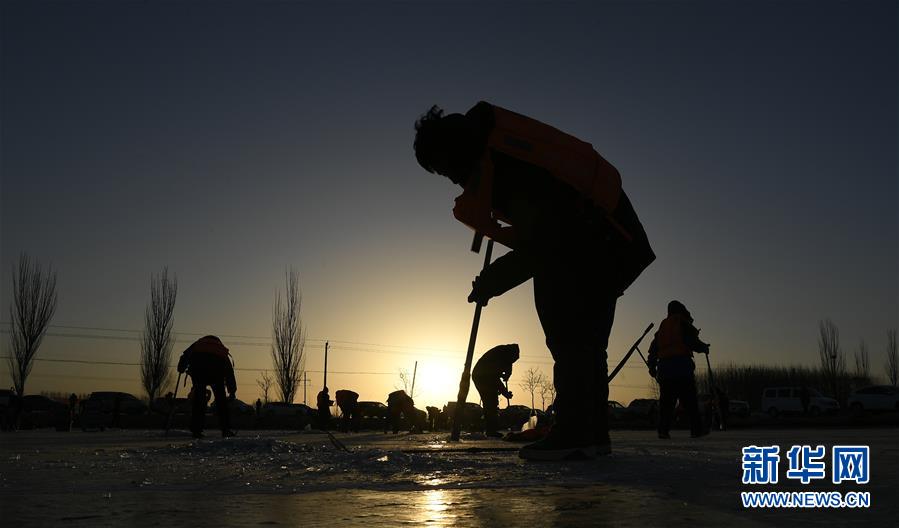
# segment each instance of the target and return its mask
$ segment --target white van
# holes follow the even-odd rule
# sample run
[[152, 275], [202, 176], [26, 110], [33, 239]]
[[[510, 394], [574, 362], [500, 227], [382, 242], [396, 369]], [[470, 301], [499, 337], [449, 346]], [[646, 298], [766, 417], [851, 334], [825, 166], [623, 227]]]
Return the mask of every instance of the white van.
[[[763, 389], [762, 410], [775, 417], [782, 413], [802, 413], [804, 409], [802, 404], [801, 395], [802, 389], [798, 387], [776, 387]], [[835, 399], [824, 396], [818, 391], [811, 388], [807, 388], [809, 399], [808, 412], [813, 415], [839, 410], [839, 404]]]

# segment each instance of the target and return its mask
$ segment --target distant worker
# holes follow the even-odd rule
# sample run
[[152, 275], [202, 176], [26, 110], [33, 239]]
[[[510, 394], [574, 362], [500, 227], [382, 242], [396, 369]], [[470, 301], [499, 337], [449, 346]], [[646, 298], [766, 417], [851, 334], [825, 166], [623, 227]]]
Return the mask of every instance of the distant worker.
[[342, 414], [341, 421], [340, 430], [344, 432], [352, 431], [358, 433], [361, 420], [359, 415], [358, 404], [359, 394], [350, 390], [342, 389], [335, 392], [335, 398], [336, 404]]
[[506, 386], [511, 375], [513, 363], [519, 359], [520, 351], [518, 344], [497, 345], [485, 352], [472, 369], [472, 380], [480, 395], [483, 406], [485, 434], [489, 437], [500, 437], [504, 436], [498, 431], [499, 394], [509, 399], [513, 396]]
[[808, 414], [810, 403], [810, 394], [809, 390], [807, 386], [802, 386], [800, 389], [800, 400], [804, 415]]
[[440, 413], [440, 409], [436, 407], [430, 406], [426, 406], [426, 410], [428, 417], [428, 429], [431, 431], [436, 431], [438, 428], [439, 417]]
[[709, 345], [699, 340], [698, 336], [699, 332], [693, 325], [693, 319], [689, 311], [681, 302], [674, 300], [667, 305], [668, 316], [661, 323], [650, 346], [648, 362], [650, 375], [656, 378], [660, 387], [660, 395], [659, 399], [660, 415], [658, 433], [659, 439], [669, 439], [676, 403], [680, 402], [690, 420], [691, 437], [703, 436], [706, 432], [703, 427], [698, 405], [694, 373], [693, 352], [709, 353]]
[[729, 417], [729, 407], [730, 401], [726, 393], [723, 389], [715, 387], [715, 392], [717, 404], [719, 423], [719, 430], [726, 431]]
[[[232, 362], [228, 349], [217, 336], [208, 335], [197, 340], [182, 353], [177, 368], [179, 373], [186, 372], [192, 378], [191, 401], [191, 415], [190, 428], [194, 438], [203, 438], [203, 432], [206, 406], [208, 399], [206, 387], [211, 387], [211, 393], [214, 394], [219, 424], [223, 437], [229, 437], [237, 434], [230, 428], [229, 403], [235, 399], [237, 387]], [[226, 398], [226, 388], [228, 393]]]
[[554, 361], [554, 380], [557, 393], [555, 423], [546, 438], [521, 448], [519, 457], [536, 460], [588, 459], [611, 452], [607, 418], [608, 384], [607, 347], [617, 300], [655, 258], [642, 225], [621, 185], [620, 173], [593, 149], [591, 145], [539, 121], [482, 101], [464, 114], [445, 115], [436, 105], [416, 122], [414, 148], [417, 160], [426, 171], [438, 173], [465, 190], [455, 200], [454, 217], [475, 231], [476, 243], [483, 235], [512, 249], [490, 264], [474, 281], [468, 300], [481, 306], [532, 278], [536, 310]]
[[77, 412], [78, 404], [78, 398], [75, 393], [71, 393], [68, 400], [69, 404], [69, 425], [68, 430], [70, 430], [75, 421]]
[[403, 390], [398, 390], [389, 394], [387, 400], [389, 421], [393, 430], [393, 434], [397, 434], [401, 426], [402, 419], [405, 418], [407, 424], [410, 432], [420, 431], [425, 424], [419, 423], [420, 417], [419, 412], [414, 406], [414, 400]]
[[328, 429], [331, 417], [330, 408], [333, 405], [334, 401], [330, 399], [329, 390], [327, 386], [325, 386], [322, 391], [319, 392], [317, 396], [318, 424], [318, 428], [323, 431]]

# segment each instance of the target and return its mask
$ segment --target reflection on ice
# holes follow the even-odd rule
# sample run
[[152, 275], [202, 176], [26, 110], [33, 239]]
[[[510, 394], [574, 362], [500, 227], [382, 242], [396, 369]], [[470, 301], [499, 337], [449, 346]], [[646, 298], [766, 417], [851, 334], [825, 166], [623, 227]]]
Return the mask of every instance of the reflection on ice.
[[446, 490], [434, 489], [419, 493], [418, 510], [420, 517], [417, 521], [417, 525], [422, 526], [426, 525], [435, 526], [455, 526], [455, 518], [451, 513]]

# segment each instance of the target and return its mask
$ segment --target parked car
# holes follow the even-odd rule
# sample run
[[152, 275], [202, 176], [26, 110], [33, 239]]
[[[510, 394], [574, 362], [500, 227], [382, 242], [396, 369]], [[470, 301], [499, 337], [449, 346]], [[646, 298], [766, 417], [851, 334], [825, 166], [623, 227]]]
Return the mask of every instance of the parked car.
[[259, 418], [262, 424], [268, 427], [276, 427], [288, 429], [302, 429], [314, 420], [314, 410], [305, 404], [297, 404], [277, 402], [269, 402], [262, 406]]
[[608, 400], [608, 416], [610, 420], [618, 420], [622, 419], [626, 417], [628, 413], [627, 408], [621, 405], [618, 401]]
[[[155, 412], [167, 415], [171, 409], [170, 407], [171, 403], [170, 400], [164, 397], [160, 397], [155, 399], [151, 408]], [[174, 414], [191, 414], [191, 401], [187, 398], [178, 398], [174, 400]]]
[[387, 407], [384, 403], [375, 401], [362, 401], [357, 403], [357, 408], [360, 418], [360, 428], [364, 429], [387, 430]]
[[22, 409], [20, 417], [20, 427], [24, 429], [49, 427], [54, 426], [59, 426], [68, 421], [70, 412], [68, 404], [53, 400], [45, 396], [39, 395], [27, 395], [22, 398]]
[[854, 414], [860, 415], [867, 411], [899, 411], [899, 388], [887, 385], [879, 385], [866, 387], [853, 391], [849, 397], [847, 404]]
[[120, 392], [101, 391], [91, 393], [89, 397], [81, 402], [79, 420], [82, 430], [97, 429], [102, 430], [109, 426], [122, 427], [122, 416], [128, 416], [146, 414], [148, 410], [148, 406], [131, 394]]
[[[468, 431], [483, 431], [483, 410], [481, 406], [472, 402], [466, 402], [462, 412], [463, 416], [461, 424], [461, 428]], [[453, 421], [455, 418], [455, 413], [457, 402], [451, 401], [444, 406], [443, 411], [446, 415], [447, 419], [447, 427], [453, 427]]]
[[17, 403], [18, 397], [13, 390], [0, 390], [0, 430], [13, 430], [15, 427], [15, 410]]
[[[254, 415], [255, 411], [254, 407], [238, 399], [230, 400], [229, 398], [228, 403], [228, 411], [230, 416], [247, 416]], [[210, 412], [215, 413], [216, 409], [217, 401], [213, 401], [209, 406]]]
[[751, 413], [751, 409], [749, 403], [745, 401], [739, 400], [729, 400], [728, 408], [730, 416], [734, 416], [742, 418], [749, 418]]
[[[775, 387], [763, 389], [762, 410], [774, 417], [784, 413], [800, 413], [804, 411], [801, 398], [802, 388], [798, 387]], [[839, 410], [839, 403], [834, 399], [823, 395], [814, 388], [806, 388], [809, 397], [808, 412], [814, 416]]]
[[655, 399], [636, 399], [631, 401], [627, 408], [627, 414], [631, 417], [646, 421], [651, 425], [656, 425], [658, 421], [658, 401]]
[[88, 399], [81, 402], [84, 407], [94, 411], [111, 414], [116, 412], [117, 407], [119, 413], [124, 415], [145, 414], [148, 409], [147, 405], [130, 393], [101, 391], [91, 393]]

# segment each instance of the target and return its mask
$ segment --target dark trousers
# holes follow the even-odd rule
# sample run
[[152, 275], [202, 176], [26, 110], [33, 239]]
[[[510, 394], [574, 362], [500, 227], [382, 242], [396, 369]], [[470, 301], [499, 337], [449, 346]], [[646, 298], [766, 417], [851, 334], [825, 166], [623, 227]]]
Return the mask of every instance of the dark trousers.
[[193, 381], [191, 423], [191, 431], [195, 433], [199, 433], [203, 431], [205, 419], [206, 402], [205, 399], [205, 390], [207, 386], [210, 386], [215, 399], [218, 418], [220, 427], [223, 432], [230, 429], [228, 403], [223, 382], [215, 383], [209, 383], [204, 380], [194, 377]]
[[608, 442], [608, 418], [607, 411], [609, 391], [608, 382], [607, 345], [614, 318], [617, 295], [608, 291], [603, 283], [597, 282], [596, 277], [600, 270], [584, 270], [582, 265], [573, 264], [570, 269], [563, 268], [550, 275], [546, 274], [534, 276], [535, 305], [546, 336], [546, 341], [555, 362], [553, 371], [556, 397], [553, 407], [555, 414], [554, 431], [577, 442]]
[[399, 405], [395, 405], [391, 406], [389, 404], [388, 409], [389, 420], [393, 433], [394, 434], [398, 434], [401, 425], [402, 409]]
[[660, 409], [660, 418], [658, 432], [662, 434], [668, 434], [673, 421], [676, 403], [678, 399], [689, 417], [691, 434], [698, 435], [702, 433], [702, 422], [699, 413], [694, 375], [659, 379], [660, 391], [659, 405]]
[[342, 415], [340, 427], [340, 431], [347, 432], [350, 430], [357, 432], [359, 431], [360, 419], [357, 408], [357, 404], [353, 403], [342, 406], [339, 407]]
[[498, 429], [498, 412], [499, 404], [498, 391], [501, 386], [500, 377], [490, 377], [473, 376], [473, 381], [482, 401], [484, 417], [484, 426], [485, 432], [496, 432]]

